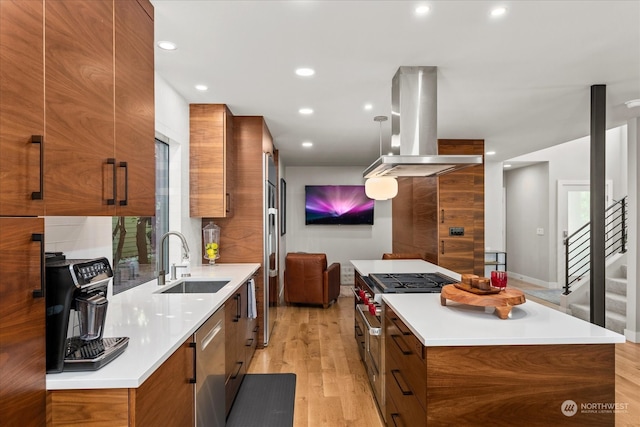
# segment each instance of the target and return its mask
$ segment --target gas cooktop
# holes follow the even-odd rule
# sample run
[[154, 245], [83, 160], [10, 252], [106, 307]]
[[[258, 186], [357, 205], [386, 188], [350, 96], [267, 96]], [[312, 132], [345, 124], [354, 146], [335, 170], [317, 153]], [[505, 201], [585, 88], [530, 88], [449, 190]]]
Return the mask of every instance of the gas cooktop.
[[379, 274], [370, 274], [369, 276], [378, 288], [384, 293], [440, 293], [442, 286], [459, 282], [441, 273], [399, 273]]

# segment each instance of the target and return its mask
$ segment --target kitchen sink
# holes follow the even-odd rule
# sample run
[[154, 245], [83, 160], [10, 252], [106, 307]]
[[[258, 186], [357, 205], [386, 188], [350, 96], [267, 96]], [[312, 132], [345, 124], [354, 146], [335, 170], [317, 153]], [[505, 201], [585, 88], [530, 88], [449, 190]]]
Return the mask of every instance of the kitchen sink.
[[229, 283], [229, 280], [184, 280], [161, 291], [160, 293], [215, 293], [222, 289], [225, 285]]

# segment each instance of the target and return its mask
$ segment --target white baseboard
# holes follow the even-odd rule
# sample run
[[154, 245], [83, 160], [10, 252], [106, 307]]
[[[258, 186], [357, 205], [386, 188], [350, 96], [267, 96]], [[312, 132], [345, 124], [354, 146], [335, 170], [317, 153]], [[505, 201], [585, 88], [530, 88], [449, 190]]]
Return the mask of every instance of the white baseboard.
[[628, 330], [630, 329], [624, 329], [624, 334], [627, 340], [632, 342], [635, 343], [640, 343], [640, 332], [634, 331]]
[[538, 279], [531, 277], [526, 276], [515, 272], [508, 271], [507, 276], [510, 277], [527, 282], [528, 283], [544, 287], [550, 289], [559, 289], [562, 287], [556, 282], [549, 282]]

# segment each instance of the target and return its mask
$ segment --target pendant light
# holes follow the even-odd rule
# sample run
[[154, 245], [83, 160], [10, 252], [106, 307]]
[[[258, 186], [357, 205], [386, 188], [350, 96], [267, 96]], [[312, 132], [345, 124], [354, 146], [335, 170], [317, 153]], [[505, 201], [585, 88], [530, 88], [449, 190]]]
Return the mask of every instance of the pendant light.
[[[395, 177], [376, 177], [374, 178], [370, 178], [365, 181], [365, 192], [368, 197], [375, 200], [387, 200], [396, 196], [398, 192], [398, 184]], [[378, 122], [380, 127], [380, 156], [382, 156], [382, 129], [381, 131], [382, 122], [388, 120], [388, 116], [375, 116], [374, 121]]]

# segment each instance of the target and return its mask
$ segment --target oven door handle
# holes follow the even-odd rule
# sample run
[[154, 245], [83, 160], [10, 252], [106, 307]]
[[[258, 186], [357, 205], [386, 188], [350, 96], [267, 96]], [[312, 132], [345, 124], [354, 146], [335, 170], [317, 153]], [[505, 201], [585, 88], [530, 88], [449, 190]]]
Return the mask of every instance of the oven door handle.
[[378, 336], [382, 335], [382, 328], [378, 327], [377, 328], [372, 326], [369, 322], [366, 316], [363, 312], [361, 306], [357, 305], [356, 309], [361, 317], [365, 325], [369, 335], [374, 336]]

